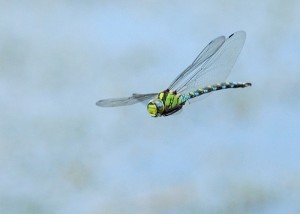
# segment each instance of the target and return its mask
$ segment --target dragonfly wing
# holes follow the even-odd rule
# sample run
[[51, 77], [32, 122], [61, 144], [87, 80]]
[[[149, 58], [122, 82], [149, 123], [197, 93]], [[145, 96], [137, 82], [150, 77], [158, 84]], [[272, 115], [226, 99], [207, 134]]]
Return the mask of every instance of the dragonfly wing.
[[246, 33], [243, 31], [239, 31], [229, 36], [219, 49], [209, 58], [201, 64], [200, 64], [193, 68], [192, 74], [189, 79], [179, 86], [176, 90], [180, 93], [185, 94], [198, 89], [202, 87], [224, 81], [228, 76], [240, 53], [245, 41], [246, 37]]
[[112, 107], [125, 106], [135, 104], [139, 102], [144, 102], [149, 101], [155, 97], [156, 95], [157, 97], [157, 93], [151, 93], [149, 94], [134, 94], [130, 97], [119, 98], [115, 98], [100, 100], [96, 103], [97, 106], [104, 107]]
[[144, 96], [144, 94], [133, 93], [133, 95], [135, 98], [136, 99], [140, 100], [138, 101], [140, 102], [147, 106], [150, 100], [155, 99], [153, 98], [157, 97], [158, 93], [156, 93], [150, 94], [153, 96]]
[[189, 78], [201, 64], [209, 58], [213, 56], [216, 52], [222, 45], [225, 41], [225, 37], [223, 36], [221, 36], [211, 41], [201, 52], [196, 58], [191, 65], [186, 68], [182, 73], [180, 73], [170, 85], [168, 88], [171, 90], [175, 91], [176, 88], [189, 80]]

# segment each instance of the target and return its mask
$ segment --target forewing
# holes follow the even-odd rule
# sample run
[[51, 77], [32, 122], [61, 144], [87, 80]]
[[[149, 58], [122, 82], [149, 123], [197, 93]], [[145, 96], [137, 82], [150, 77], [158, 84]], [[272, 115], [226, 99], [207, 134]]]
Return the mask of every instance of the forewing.
[[209, 58], [201, 64], [199, 64], [193, 69], [193, 74], [189, 80], [185, 82], [185, 84], [179, 86], [176, 90], [180, 93], [185, 94], [198, 89], [205, 86], [221, 82], [225, 80], [229, 74], [239, 55], [244, 44], [246, 37], [246, 33], [243, 31], [238, 31], [230, 36], [216, 52]]
[[181, 73], [180, 73], [170, 85], [168, 88], [169, 89], [174, 91], [177, 88], [181, 85], [187, 84], [186, 83], [195, 72], [198, 67], [205, 61], [209, 58], [213, 56], [222, 45], [225, 41], [225, 37], [223, 36], [221, 36], [211, 41], [201, 52], [196, 58], [191, 65], [190, 65]]
[[104, 107], [112, 107], [125, 106], [135, 104], [139, 102], [142, 102], [149, 101], [154, 98], [157, 94], [158, 93], [152, 93], [148, 94], [134, 94], [130, 97], [119, 98], [115, 98], [99, 100], [96, 104], [97, 106]]

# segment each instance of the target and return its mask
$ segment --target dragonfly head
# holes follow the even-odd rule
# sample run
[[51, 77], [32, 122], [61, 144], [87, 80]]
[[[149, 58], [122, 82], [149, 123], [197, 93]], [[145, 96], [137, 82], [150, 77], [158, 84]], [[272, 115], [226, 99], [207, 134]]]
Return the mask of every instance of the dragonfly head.
[[147, 109], [149, 114], [153, 117], [161, 116], [162, 112], [163, 114], [164, 109], [164, 105], [162, 100], [158, 99], [153, 99], [155, 100], [151, 100], [148, 104]]

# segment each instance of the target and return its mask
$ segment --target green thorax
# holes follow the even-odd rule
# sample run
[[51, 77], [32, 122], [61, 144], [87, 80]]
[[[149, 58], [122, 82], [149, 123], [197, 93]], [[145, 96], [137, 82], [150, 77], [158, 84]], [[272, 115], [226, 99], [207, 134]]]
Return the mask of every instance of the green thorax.
[[154, 99], [150, 101], [147, 108], [150, 115], [154, 117], [161, 116], [166, 116], [174, 113], [181, 109], [184, 104], [185, 104], [186, 100], [186, 99], [183, 95], [172, 92], [173, 91], [166, 90], [166, 91], [159, 93]]
[[184, 104], [186, 100], [185, 101], [185, 97], [180, 94], [175, 93], [171, 91], [165, 91], [158, 94], [157, 98], [163, 101], [165, 109], [165, 111], [168, 111]]

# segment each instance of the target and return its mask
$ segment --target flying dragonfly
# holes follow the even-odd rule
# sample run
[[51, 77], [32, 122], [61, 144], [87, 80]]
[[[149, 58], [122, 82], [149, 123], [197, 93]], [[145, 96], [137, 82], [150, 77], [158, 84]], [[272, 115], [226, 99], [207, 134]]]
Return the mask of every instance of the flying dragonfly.
[[243, 31], [239, 31], [232, 34], [227, 38], [223, 36], [218, 37], [210, 42], [201, 52], [193, 62], [182, 72], [177, 76], [167, 89], [159, 93], [137, 94], [133, 94], [129, 97], [119, 98], [115, 98], [99, 100], [95, 105], [102, 107], [114, 107], [131, 105], [141, 102], [147, 102], [147, 108], [148, 112], [152, 117], [169, 116], [182, 109], [183, 106], [188, 102], [190, 103], [199, 100], [209, 93], [215, 91], [234, 88], [243, 88], [253, 85], [248, 82], [224, 82], [236, 61], [243, 47], [246, 37], [246, 33]]

